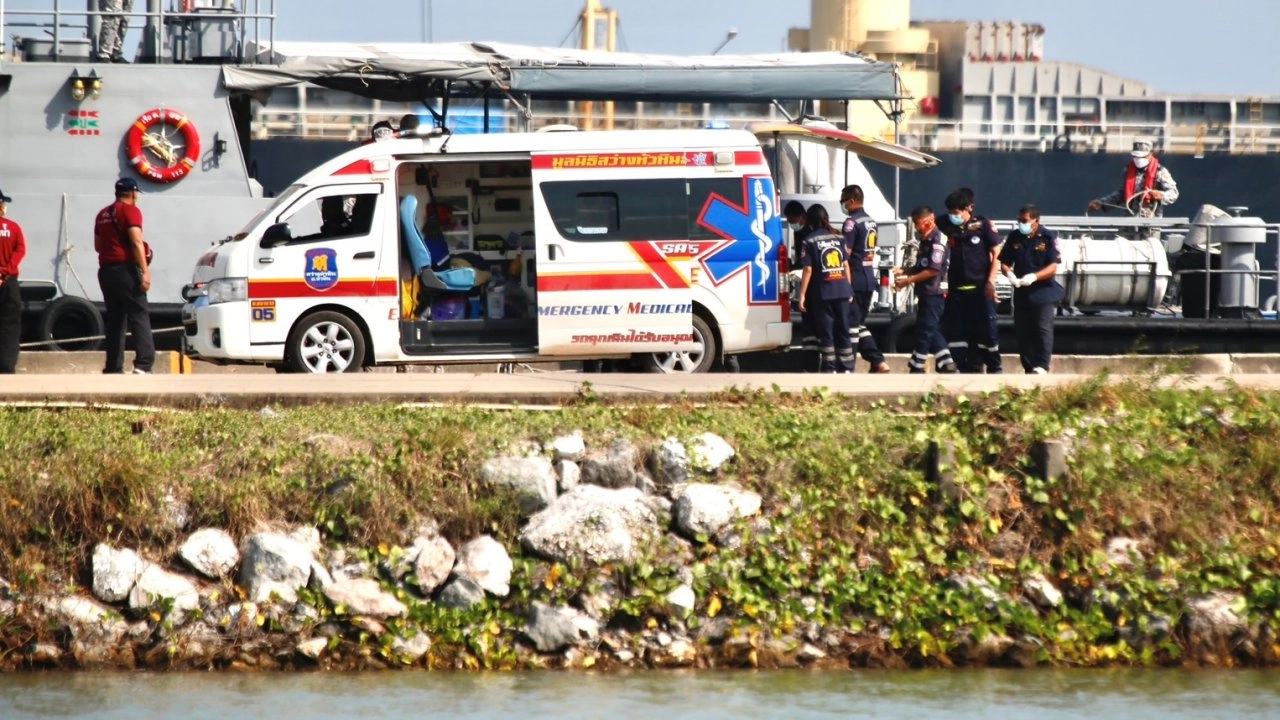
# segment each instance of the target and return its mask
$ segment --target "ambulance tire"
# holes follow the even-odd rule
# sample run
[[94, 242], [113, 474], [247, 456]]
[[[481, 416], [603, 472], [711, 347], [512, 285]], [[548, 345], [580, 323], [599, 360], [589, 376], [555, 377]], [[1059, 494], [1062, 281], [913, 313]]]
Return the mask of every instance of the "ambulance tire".
[[65, 351], [93, 351], [98, 349], [104, 332], [103, 316], [94, 304], [80, 297], [64, 295], [55, 299], [46, 306], [38, 317], [37, 332], [39, 341], [48, 344], [40, 346], [42, 350]]
[[290, 333], [286, 348], [286, 356], [289, 367], [293, 372], [314, 374], [348, 372], [360, 372], [364, 363], [366, 342], [357, 324], [344, 314], [332, 311], [321, 311], [303, 317]]
[[696, 314], [691, 317], [693, 321], [692, 332], [695, 346], [700, 346], [701, 350], [693, 350], [662, 353], [649, 353], [637, 355], [638, 364], [646, 371], [666, 374], [683, 373], [706, 373], [710, 371], [719, 354], [716, 337], [707, 322]]

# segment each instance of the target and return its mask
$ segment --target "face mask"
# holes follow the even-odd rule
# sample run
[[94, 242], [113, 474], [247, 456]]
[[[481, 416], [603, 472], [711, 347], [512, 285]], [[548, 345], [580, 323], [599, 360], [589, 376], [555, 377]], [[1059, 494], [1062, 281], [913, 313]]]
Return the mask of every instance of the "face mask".
[[804, 227], [803, 223], [796, 223], [794, 222], [789, 224], [790, 229], [794, 232], [799, 231]]
[[948, 218], [952, 224], [958, 226], [964, 223], [964, 217], [960, 215], [956, 214], [948, 214]]
[[1142, 158], [1134, 158], [1133, 161], [1134, 164], [1137, 169], [1145, 169], [1148, 165], [1150, 161], [1150, 157], [1144, 157]]
[[1028, 222], [1020, 222], [1017, 224], [1017, 228], [1020, 233], [1026, 236], [1030, 237], [1032, 233], [1032, 224]]
[[935, 228], [935, 224], [931, 221], [930, 222], [917, 225], [916, 228], [917, 233], [923, 238], [929, 236]]

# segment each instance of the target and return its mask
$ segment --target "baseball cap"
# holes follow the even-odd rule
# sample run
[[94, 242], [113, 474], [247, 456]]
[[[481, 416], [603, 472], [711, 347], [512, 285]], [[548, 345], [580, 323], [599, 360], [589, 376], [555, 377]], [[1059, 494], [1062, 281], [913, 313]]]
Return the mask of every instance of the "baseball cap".
[[5, 193], [0, 189], [0, 203], [8, 203], [12, 202], [12, 198], [4, 194]]
[[1149, 156], [1152, 152], [1153, 146], [1152, 142], [1148, 140], [1135, 140], [1132, 147], [1131, 156], [1135, 158], [1144, 158]]
[[132, 178], [122, 178], [117, 180], [114, 187], [116, 194], [119, 194], [127, 192], [140, 192], [140, 191], [137, 181]]

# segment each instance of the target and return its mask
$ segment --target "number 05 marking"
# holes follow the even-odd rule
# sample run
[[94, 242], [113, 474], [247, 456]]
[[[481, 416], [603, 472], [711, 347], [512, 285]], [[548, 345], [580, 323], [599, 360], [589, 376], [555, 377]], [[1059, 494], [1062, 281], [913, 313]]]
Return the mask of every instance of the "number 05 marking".
[[251, 308], [251, 318], [252, 322], [274, 322], [276, 319], [276, 310], [275, 301], [252, 301]]

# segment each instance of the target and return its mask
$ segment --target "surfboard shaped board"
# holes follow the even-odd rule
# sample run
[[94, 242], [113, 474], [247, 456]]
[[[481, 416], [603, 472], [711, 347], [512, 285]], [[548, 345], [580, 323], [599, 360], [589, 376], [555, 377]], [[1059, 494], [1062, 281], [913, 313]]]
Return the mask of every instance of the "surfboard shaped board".
[[748, 123], [747, 129], [762, 141], [770, 139], [788, 139], [815, 143], [853, 153], [865, 158], [903, 169], [912, 170], [934, 167], [941, 162], [938, 158], [911, 148], [877, 139], [864, 138], [848, 132], [832, 128], [815, 127], [788, 123], [764, 123]]

